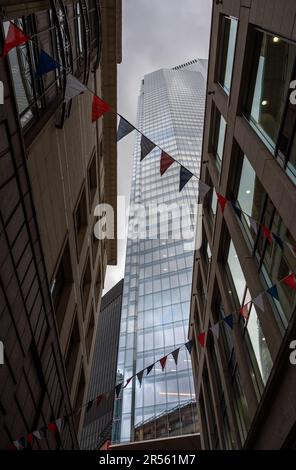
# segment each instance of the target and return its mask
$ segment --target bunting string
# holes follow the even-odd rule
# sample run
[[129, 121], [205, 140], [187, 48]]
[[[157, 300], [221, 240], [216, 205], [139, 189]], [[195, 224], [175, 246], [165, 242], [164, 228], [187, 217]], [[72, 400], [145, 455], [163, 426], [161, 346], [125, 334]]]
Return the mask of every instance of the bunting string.
[[[190, 340], [185, 343], [133, 375], [117, 384], [114, 388], [104, 393], [99, 395], [82, 405], [71, 413], [60, 418], [37, 430], [31, 432], [26, 437], [22, 437], [12, 442], [11, 447], [19, 450], [23, 450], [29, 445], [33, 444], [34, 439], [40, 440], [48, 430], [55, 434], [62, 431], [65, 424], [69, 417], [77, 415], [85, 407], [87, 414], [94, 406], [99, 407], [103, 399], [107, 400], [115, 391], [116, 398], [118, 398], [124, 388], [126, 388], [133, 379], [137, 378], [141, 388], [143, 378], [149, 375], [157, 363], [159, 363], [163, 372], [166, 368], [168, 356], [172, 356], [177, 367], [180, 349], [185, 346], [189, 354], [191, 354], [194, 340]], [[220, 331], [220, 324], [226, 324], [232, 330], [233, 328], [235, 316], [242, 316], [246, 322], [249, 318], [250, 308], [252, 303], [263, 312], [265, 311], [263, 294], [268, 294], [275, 299], [279, 301], [279, 295], [277, 285], [282, 283], [291, 289], [296, 291], [296, 277], [294, 271], [267, 289], [260, 293], [239, 309], [225, 316], [208, 329], [199, 333], [195, 332], [196, 339], [201, 348], [205, 348], [208, 331], [211, 330], [214, 337], [218, 340]]]
[[[214, 188], [205, 183], [196, 175], [188, 169], [174, 157], [170, 155], [157, 144], [150, 139], [141, 131], [116, 111], [113, 111], [110, 105], [97, 96], [95, 92], [76, 78], [62, 65], [40, 48], [39, 44], [26, 34], [16, 25], [11, 20], [7, 19], [10, 24], [3, 49], [2, 58], [6, 56], [10, 50], [29, 41], [35, 44], [40, 50], [39, 60], [37, 64], [36, 76], [40, 76], [59, 67], [63, 68], [67, 72], [67, 77], [64, 101], [66, 104], [72, 99], [88, 90], [93, 95], [92, 112], [91, 120], [94, 122], [107, 112], [111, 112], [117, 115], [120, 119], [117, 136], [117, 142], [135, 130], [141, 135], [141, 161], [154, 149], [157, 148], [161, 151], [160, 158], [160, 175], [162, 176], [174, 162], [180, 166], [180, 172], [179, 193], [194, 176], [199, 182], [199, 194], [201, 201], [209, 190]], [[255, 227], [262, 229], [263, 234], [271, 245], [273, 240], [282, 248], [285, 243], [288, 247], [296, 257], [296, 247], [289, 242], [284, 240], [275, 233], [271, 233], [269, 229], [237, 206], [235, 202], [229, 200], [216, 191], [216, 193], [221, 210], [223, 215], [228, 202], [230, 202], [237, 216], [241, 221], [241, 214], [244, 214], [249, 220], [251, 225], [255, 230]]]

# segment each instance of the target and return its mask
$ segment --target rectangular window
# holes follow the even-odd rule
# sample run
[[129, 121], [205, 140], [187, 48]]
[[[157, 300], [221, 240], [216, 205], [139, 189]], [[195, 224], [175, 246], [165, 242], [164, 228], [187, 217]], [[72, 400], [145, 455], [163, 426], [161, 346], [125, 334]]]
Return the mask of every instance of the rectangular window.
[[85, 312], [87, 307], [90, 291], [92, 277], [91, 276], [91, 270], [89, 254], [88, 252], [87, 259], [81, 279], [81, 289], [82, 303], [84, 316], [85, 316]]
[[85, 340], [86, 346], [87, 356], [89, 359], [92, 344], [94, 335], [95, 320], [94, 319], [94, 309], [92, 305], [92, 309], [90, 313], [90, 317], [88, 326], [87, 330], [87, 334]]
[[226, 132], [226, 121], [216, 107], [213, 114], [213, 122], [214, 124], [213, 133], [212, 152], [216, 160], [216, 164], [220, 172], [221, 167], [224, 149], [225, 136]]
[[231, 85], [232, 74], [234, 58], [236, 41], [237, 29], [238, 23], [236, 19], [224, 16], [222, 19], [221, 30], [221, 35], [222, 43], [220, 61], [218, 81], [221, 84], [225, 91], [229, 94]]
[[55, 274], [51, 284], [51, 293], [56, 316], [58, 326], [59, 330], [61, 330], [63, 323], [69, 298], [71, 291], [73, 279], [71, 260], [69, 246], [68, 241], [65, 246], [60, 260]]
[[96, 152], [94, 151], [87, 171], [88, 173], [88, 183], [89, 205], [89, 209], [91, 213], [92, 209], [92, 208], [98, 186], [98, 178], [97, 163], [97, 159]]
[[[257, 30], [252, 31], [253, 40], [250, 41], [250, 59], [252, 66], [250, 73], [251, 82], [248, 87], [249, 92], [247, 97], [245, 109], [248, 118], [259, 136], [273, 153], [277, 154], [277, 147], [285, 148], [285, 132], [281, 133], [281, 126], [284, 112], [288, 99], [290, 83], [294, 76], [296, 51], [296, 45], [287, 41], [280, 37]], [[296, 119], [296, 113], [292, 113], [289, 124], [290, 128], [295, 127]], [[293, 122], [291, 126], [291, 117]]]
[[85, 187], [83, 187], [78, 199], [74, 213], [74, 221], [76, 240], [77, 255], [79, 260], [86, 232], [87, 228], [88, 220], [87, 211], [86, 194]]

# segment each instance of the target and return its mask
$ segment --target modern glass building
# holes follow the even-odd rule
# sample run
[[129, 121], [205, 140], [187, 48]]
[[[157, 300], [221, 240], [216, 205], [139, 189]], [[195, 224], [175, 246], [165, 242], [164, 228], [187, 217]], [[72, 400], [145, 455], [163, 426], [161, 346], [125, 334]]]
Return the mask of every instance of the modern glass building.
[[[141, 135], [137, 133], [134, 154], [131, 200], [122, 311], [118, 364], [118, 371], [126, 379], [140, 371], [187, 341], [193, 261], [192, 233], [186, 241], [184, 231], [194, 224], [192, 213], [183, 225], [181, 238], [177, 222], [181, 219], [175, 214], [170, 217], [168, 231], [160, 216], [145, 221], [140, 237], [135, 237], [136, 224], [134, 220], [135, 208], [138, 203], [148, 208], [153, 204], [183, 204], [192, 209], [197, 206], [198, 196], [197, 180], [193, 177], [180, 193], [179, 190], [180, 166], [175, 162], [161, 178], [160, 171], [160, 149], [156, 148], [141, 161]], [[207, 60], [194, 60], [171, 69], [162, 69], [145, 76], [142, 82], [138, 104], [137, 127], [150, 139], [195, 174], [199, 176], [203, 129]], [[139, 429], [142, 425], [154, 431], [142, 438], [155, 438], [160, 436], [197, 432], [197, 421], [195, 411], [195, 399], [190, 356], [184, 346], [180, 351], [177, 367], [173, 358], [169, 356], [165, 370], [158, 363], [148, 375], [144, 374], [141, 388], [137, 379], [133, 379], [122, 392], [115, 405], [113, 432], [113, 442], [132, 441], [140, 435]], [[159, 429], [155, 426], [146, 426], [147, 421], [164, 422], [158, 417], [174, 409], [173, 426], [169, 421]], [[148, 230], [154, 229], [152, 238]], [[188, 405], [192, 410], [188, 414]]]

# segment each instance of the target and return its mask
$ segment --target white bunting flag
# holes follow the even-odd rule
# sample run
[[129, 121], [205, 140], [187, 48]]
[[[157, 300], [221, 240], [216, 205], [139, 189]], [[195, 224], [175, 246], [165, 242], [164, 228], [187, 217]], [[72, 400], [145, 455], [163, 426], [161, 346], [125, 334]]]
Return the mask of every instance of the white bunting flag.
[[61, 431], [63, 427], [63, 418], [60, 418], [56, 420], [55, 423], [59, 432], [61, 432]]
[[77, 79], [72, 75], [71, 74], [67, 76], [65, 95], [64, 101], [67, 103], [73, 98], [79, 95], [87, 90], [86, 86]]
[[211, 328], [210, 328], [214, 336], [218, 339], [219, 337], [219, 323], [214, 324]]
[[253, 303], [262, 311], [264, 311], [264, 305], [263, 296], [264, 295], [260, 294], [255, 298], [253, 299]]
[[34, 437], [35, 437], [39, 440], [41, 440], [42, 437], [41, 436], [40, 432], [37, 430], [32, 433]]

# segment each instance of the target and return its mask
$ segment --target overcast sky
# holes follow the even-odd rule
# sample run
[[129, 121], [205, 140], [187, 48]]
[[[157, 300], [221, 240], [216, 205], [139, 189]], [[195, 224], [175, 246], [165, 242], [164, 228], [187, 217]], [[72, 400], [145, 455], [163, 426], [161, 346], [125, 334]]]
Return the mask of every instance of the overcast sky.
[[[128, 119], [131, 123], [136, 124], [137, 101], [141, 81], [145, 74], [150, 73], [161, 68], [169, 68], [186, 62], [195, 58], [208, 58], [208, 52], [210, 32], [212, 0], [122, 0], [123, 6], [123, 57], [122, 64], [118, 66], [118, 112]], [[129, 200], [134, 139], [134, 132], [118, 144], [118, 195], [124, 195]], [[114, 267], [108, 267], [105, 285], [105, 292], [118, 282], [124, 275], [125, 252], [126, 242], [118, 240], [118, 265]]]

